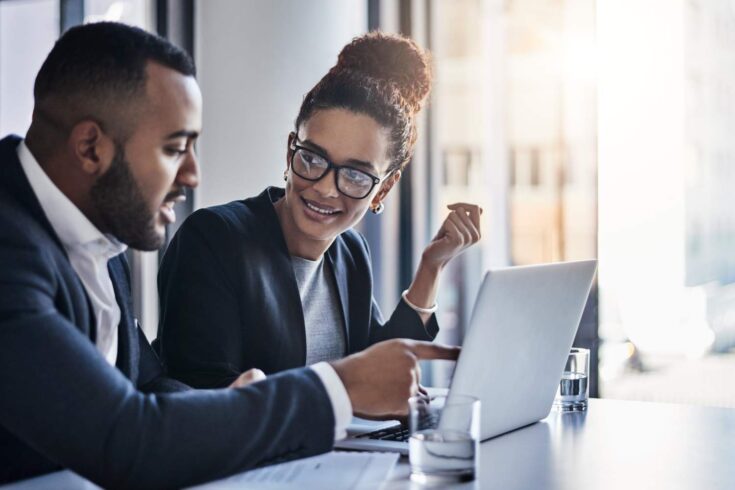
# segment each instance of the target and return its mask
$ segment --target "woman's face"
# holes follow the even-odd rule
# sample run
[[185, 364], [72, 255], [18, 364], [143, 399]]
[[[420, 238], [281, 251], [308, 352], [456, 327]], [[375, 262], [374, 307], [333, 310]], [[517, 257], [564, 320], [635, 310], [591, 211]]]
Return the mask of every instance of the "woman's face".
[[[344, 109], [328, 109], [315, 112], [299, 129], [297, 135], [290, 138], [287, 159], [288, 180], [286, 186], [285, 205], [298, 232], [306, 238], [319, 241], [331, 240], [357, 223], [371, 206], [381, 201], [400, 175], [398, 171], [385, 179], [390, 162], [387, 157], [389, 145], [388, 132], [371, 117]], [[339, 166], [348, 166], [381, 179], [364, 199], [356, 199], [346, 196], [338, 190], [335, 179], [335, 169], [330, 169], [326, 175], [317, 181], [311, 181], [297, 175], [290, 166], [293, 144], [310, 150], [319, 157]], [[340, 188], [349, 192], [349, 188], [341, 183]], [[293, 158], [300, 158], [301, 152]]]

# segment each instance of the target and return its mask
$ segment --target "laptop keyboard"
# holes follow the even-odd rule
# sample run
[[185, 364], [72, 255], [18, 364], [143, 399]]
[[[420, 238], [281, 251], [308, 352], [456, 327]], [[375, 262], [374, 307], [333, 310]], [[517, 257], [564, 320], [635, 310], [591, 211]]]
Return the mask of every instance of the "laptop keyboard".
[[[401, 424], [355, 436], [358, 438], [363, 438], [377, 440], [384, 440], [389, 441], [404, 442], [408, 441], [410, 435], [408, 426]], [[426, 428], [435, 428], [438, 423], [438, 413], [432, 413], [426, 415], [419, 420], [419, 427]]]
[[408, 441], [409, 437], [409, 428], [403, 424], [384, 429], [382, 429], [356, 436], [358, 438], [362, 438], [378, 440], [382, 440], [402, 442]]

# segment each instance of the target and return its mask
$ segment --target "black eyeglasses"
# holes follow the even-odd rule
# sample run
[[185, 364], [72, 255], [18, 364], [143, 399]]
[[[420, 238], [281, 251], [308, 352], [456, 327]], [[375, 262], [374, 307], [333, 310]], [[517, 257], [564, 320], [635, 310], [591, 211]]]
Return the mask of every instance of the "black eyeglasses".
[[291, 169], [298, 176], [303, 179], [315, 182], [323, 178], [333, 168], [335, 172], [335, 183], [338, 191], [348, 197], [355, 199], [363, 199], [368, 196], [375, 186], [380, 183], [381, 179], [357, 168], [341, 165], [336, 165], [323, 156], [308, 148], [298, 145], [296, 137], [291, 145]]

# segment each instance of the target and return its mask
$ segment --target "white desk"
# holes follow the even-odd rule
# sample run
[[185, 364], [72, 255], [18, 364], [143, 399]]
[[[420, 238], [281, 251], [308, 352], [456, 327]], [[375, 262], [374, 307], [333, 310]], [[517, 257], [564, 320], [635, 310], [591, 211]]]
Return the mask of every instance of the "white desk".
[[[507, 489], [593, 489], [597, 490], [612, 489], [735, 489], [735, 410], [680, 405], [592, 399], [588, 412], [563, 414], [553, 413], [544, 421], [485, 442], [481, 446], [479, 477], [477, 481], [461, 485], [455, 488]], [[24, 481], [2, 488], [17, 490], [61, 488], [90, 490], [96, 487], [70, 472], [61, 472]], [[410, 482], [407, 460], [402, 459], [383, 488], [387, 490], [426, 488]]]
[[[485, 442], [481, 446], [479, 479], [475, 482], [457, 486], [455, 488], [510, 489], [593, 489], [597, 490], [612, 489], [735, 489], [735, 410], [668, 404], [592, 399], [587, 412], [561, 414], [553, 412], [544, 421]], [[409, 466], [402, 462], [393, 473], [392, 480], [384, 489], [423, 488], [408, 481]]]

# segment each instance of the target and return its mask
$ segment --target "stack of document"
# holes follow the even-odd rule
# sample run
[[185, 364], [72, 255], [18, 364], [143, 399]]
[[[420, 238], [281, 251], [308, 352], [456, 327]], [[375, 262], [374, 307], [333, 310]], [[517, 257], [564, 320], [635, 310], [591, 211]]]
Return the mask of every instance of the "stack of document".
[[349, 490], [377, 490], [389, 476], [399, 457], [398, 453], [355, 452], [332, 452], [326, 454], [265, 467], [242, 473], [220, 480], [191, 488], [198, 490], [221, 490], [228, 489], [248, 490], [252, 489], [275, 490], [322, 490], [326, 488], [335, 488]]

